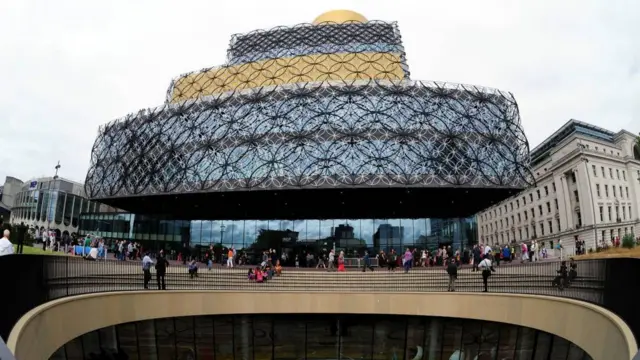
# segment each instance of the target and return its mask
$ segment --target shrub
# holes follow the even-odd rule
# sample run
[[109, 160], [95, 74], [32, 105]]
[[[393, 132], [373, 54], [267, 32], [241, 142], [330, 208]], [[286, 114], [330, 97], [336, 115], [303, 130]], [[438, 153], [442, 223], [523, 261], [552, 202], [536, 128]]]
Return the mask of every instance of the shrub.
[[594, 249], [593, 248], [589, 248], [588, 253], [590, 254], [594, 252]]
[[635, 240], [632, 234], [626, 234], [622, 239], [621, 245], [625, 248], [630, 249], [635, 247]]

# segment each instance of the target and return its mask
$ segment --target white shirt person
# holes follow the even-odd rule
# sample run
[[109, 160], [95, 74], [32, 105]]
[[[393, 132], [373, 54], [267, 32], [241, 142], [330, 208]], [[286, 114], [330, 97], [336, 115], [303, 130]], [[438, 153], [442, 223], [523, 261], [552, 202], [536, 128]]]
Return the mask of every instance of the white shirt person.
[[9, 240], [10, 232], [9, 230], [4, 230], [3, 235], [3, 236], [0, 240], [0, 256], [9, 255], [14, 254], [14, 250], [13, 245]]

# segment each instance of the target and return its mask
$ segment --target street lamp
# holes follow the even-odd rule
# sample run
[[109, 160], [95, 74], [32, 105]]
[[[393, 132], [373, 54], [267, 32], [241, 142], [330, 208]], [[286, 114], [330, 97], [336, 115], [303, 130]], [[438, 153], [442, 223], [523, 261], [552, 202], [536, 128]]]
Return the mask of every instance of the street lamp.
[[223, 241], [223, 238], [225, 230], [225, 226], [223, 223], [220, 228], [220, 242], [222, 245]]
[[47, 224], [48, 222], [47, 231], [47, 238], [50, 242], [51, 245], [53, 242], [50, 238], [51, 234], [50, 230], [52, 211], [51, 207], [55, 206], [55, 204], [52, 200], [54, 191], [52, 187], [52, 182], [54, 186], [55, 184], [55, 180], [59, 179], [58, 178], [58, 172], [61, 167], [60, 162], [59, 160], [57, 164], [54, 168], [55, 168], [55, 173], [53, 177], [53, 181], [49, 183], [48, 191], [49, 195], [48, 197], [47, 216]]

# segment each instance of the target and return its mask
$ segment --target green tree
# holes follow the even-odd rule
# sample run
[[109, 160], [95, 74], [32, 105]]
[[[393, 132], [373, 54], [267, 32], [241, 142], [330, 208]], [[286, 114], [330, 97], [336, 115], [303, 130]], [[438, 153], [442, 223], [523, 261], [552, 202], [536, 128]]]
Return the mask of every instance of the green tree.
[[635, 245], [635, 240], [633, 235], [631, 234], [626, 234], [622, 239], [621, 245], [625, 248], [630, 249], [634, 248], [636, 244]]

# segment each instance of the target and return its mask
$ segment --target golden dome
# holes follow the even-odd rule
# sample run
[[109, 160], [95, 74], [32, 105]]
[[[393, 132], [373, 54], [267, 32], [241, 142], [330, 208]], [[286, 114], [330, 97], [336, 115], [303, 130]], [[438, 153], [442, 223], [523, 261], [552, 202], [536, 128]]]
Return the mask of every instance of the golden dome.
[[314, 25], [317, 25], [321, 23], [327, 22], [340, 23], [344, 23], [352, 21], [355, 22], [367, 22], [368, 20], [362, 15], [356, 12], [348, 10], [333, 10], [324, 13], [317, 17], [313, 22]]

